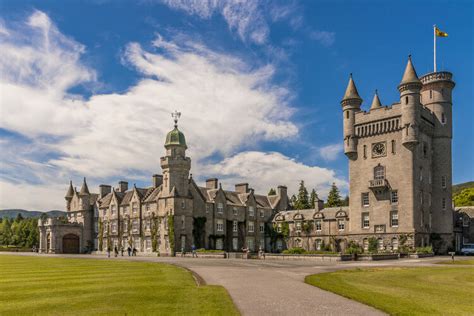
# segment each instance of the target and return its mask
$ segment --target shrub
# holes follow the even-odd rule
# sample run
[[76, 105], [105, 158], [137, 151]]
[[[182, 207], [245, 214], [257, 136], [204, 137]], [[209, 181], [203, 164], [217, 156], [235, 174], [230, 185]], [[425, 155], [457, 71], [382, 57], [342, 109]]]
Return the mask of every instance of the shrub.
[[368, 252], [371, 253], [377, 253], [378, 251], [378, 245], [377, 238], [373, 237], [370, 237], [368, 240]]
[[433, 251], [432, 246], [429, 246], [425, 247], [419, 247], [415, 248], [415, 252], [417, 253], [424, 254], [429, 254], [433, 253]]
[[363, 248], [357, 243], [354, 241], [350, 241], [347, 248], [345, 249], [345, 253], [348, 254], [359, 254], [363, 252]]
[[219, 250], [209, 249], [199, 248], [201, 249], [197, 249], [196, 252], [203, 253], [220, 253], [224, 252], [223, 250]]
[[293, 247], [295, 248], [291, 248], [283, 251], [284, 254], [305, 254], [306, 252], [307, 251], [303, 248], [299, 247]]

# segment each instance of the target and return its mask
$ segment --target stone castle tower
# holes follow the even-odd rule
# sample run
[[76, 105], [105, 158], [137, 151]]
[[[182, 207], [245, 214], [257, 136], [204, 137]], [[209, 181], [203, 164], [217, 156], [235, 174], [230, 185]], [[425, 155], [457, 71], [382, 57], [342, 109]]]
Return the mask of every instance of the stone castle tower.
[[450, 72], [440, 72], [430, 73], [418, 79], [410, 57], [398, 89], [400, 93], [400, 101], [389, 106], [382, 106], [376, 90], [370, 109], [366, 111], [361, 110], [362, 101], [351, 75], [344, 97], [342, 101], [344, 133], [344, 152], [349, 159], [350, 205], [349, 210], [349, 235], [366, 246], [367, 238], [373, 236], [377, 237], [381, 247], [385, 244], [394, 244], [398, 247], [403, 235], [407, 237], [407, 245], [420, 246], [438, 243], [438, 247], [445, 250], [452, 243], [451, 160], [452, 125], [452, 90], [455, 85]]

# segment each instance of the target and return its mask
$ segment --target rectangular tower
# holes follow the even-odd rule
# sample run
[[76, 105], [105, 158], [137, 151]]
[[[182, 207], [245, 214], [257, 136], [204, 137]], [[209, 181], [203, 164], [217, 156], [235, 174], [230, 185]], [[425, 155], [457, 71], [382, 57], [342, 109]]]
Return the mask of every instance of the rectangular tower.
[[382, 106], [376, 92], [369, 112], [359, 109], [362, 102], [351, 76], [346, 93], [342, 102], [344, 122], [344, 150], [349, 159], [350, 205], [349, 210], [349, 236], [367, 249], [370, 237], [377, 237], [379, 250], [396, 250], [402, 246], [417, 247], [431, 245], [440, 252], [445, 252], [452, 242], [451, 171], [451, 142], [452, 136], [451, 93], [454, 83], [451, 79], [452, 74], [445, 72], [428, 74], [419, 80], [410, 58], [399, 87], [400, 102], [387, 107]]

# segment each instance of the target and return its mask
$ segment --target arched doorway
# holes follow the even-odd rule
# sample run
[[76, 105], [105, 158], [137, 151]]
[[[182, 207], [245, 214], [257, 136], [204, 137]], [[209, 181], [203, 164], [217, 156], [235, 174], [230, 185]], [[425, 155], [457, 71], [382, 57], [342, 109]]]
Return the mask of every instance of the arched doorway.
[[76, 254], [78, 254], [80, 249], [80, 245], [79, 238], [77, 235], [72, 234], [68, 234], [63, 237], [62, 246], [63, 253]]

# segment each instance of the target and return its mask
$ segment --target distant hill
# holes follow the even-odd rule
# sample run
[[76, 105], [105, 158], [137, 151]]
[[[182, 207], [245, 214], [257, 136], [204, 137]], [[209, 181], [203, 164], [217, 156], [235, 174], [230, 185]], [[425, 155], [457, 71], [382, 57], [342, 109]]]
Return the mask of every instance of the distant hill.
[[45, 213], [50, 217], [54, 217], [65, 216], [67, 212], [57, 210], [53, 210], [46, 212], [35, 211], [31, 211], [20, 209], [6, 209], [4, 210], [0, 210], [0, 218], [15, 218], [20, 214], [25, 218], [38, 218], [44, 213]]
[[452, 191], [453, 199], [453, 200], [455, 207], [466, 206], [474, 206], [474, 181], [469, 181], [471, 182], [460, 183], [462, 184], [453, 185]]
[[458, 184], [452, 186], [452, 191], [453, 197], [456, 193], [457, 194], [464, 189], [470, 188], [474, 188], [474, 181], [469, 181], [471, 182], [467, 182]]

